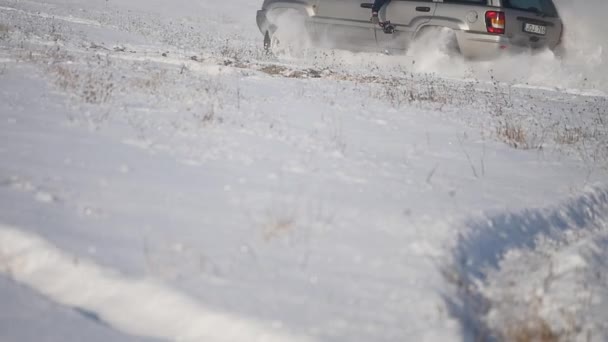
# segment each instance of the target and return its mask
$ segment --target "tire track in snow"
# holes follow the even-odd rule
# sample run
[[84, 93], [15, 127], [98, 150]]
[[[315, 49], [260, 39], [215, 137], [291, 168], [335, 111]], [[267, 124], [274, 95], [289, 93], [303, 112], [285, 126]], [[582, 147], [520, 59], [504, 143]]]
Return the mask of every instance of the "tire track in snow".
[[148, 279], [131, 279], [113, 270], [101, 267], [91, 261], [79, 259], [60, 250], [39, 236], [15, 228], [0, 224], [0, 271], [19, 283], [28, 286], [58, 303], [90, 314], [114, 328], [129, 334], [178, 341], [256, 341], [260, 342], [313, 341], [308, 338], [295, 336], [272, 328], [271, 324], [247, 319], [231, 314], [215, 312], [205, 308], [192, 299], [165, 286]]
[[483, 293], [483, 289], [488, 282], [488, 275], [499, 271], [504, 256], [509, 252], [518, 250], [535, 251], [539, 248], [539, 239], [547, 240], [562, 241], [567, 234], [585, 233], [592, 236], [594, 231], [600, 231], [608, 225], [608, 188], [595, 188], [582, 195], [556, 206], [543, 209], [529, 209], [516, 213], [501, 213], [467, 222], [468, 231], [459, 235], [457, 243], [452, 253], [453, 263], [443, 269], [444, 277], [458, 288], [455, 298], [445, 298], [452, 315], [458, 318], [470, 340], [485, 340], [494, 333], [486, 326], [485, 317], [491, 308], [492, 298], [486, 298]]

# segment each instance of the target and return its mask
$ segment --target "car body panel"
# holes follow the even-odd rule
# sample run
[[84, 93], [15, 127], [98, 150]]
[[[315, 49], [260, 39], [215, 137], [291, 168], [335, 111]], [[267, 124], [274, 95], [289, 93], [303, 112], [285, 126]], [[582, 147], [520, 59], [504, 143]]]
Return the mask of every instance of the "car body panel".
[[431, 21], [435, 13], [437, 7], [437, 3], [433, 1], [427, 1], [397, 0], [391, 2], [383, 8], [381, 15], [389, 21], [395, 26], [395, 33], [391, 35], [383, 35], [381, 42], [383, 47], [387, 49], [398, 49], [405, 50], [420, 28]]
[[490, 10], [499, 10], [480, 3], [446, 2], [439, 2], [434, 17], [428, 24], [433, 26], [446, 27], [454, 30], [461, 53], [466, 57], [473, 58], [493, 58], [501, 52], [500, 45], [506, 41], [502, 36], [488, 33], [485, 20], [485, 13]]
[[329, 42], [334, 46], [353, 49], [370, 47], [375, 45], [375, 37], [373, 31], [375, 28], [370, 21], [370, 10], [361, 7], [361, 3], [367, 2], [364, 0], [318, 0], [316, 6], [316, 14], [312, 19], [315, 29], [315, 36], [319, 42]]
[[261, 10], [257, 11], [256, 21], [261, 33], [264, 34], [273, 26], [273, 21], [270, 17], [273, 13], [276, 14], [288, 10], [292, 10], [300, 12], [304, 17], [311, 17], [315, 15], [315, 1], [289, 0], [265, 0]]

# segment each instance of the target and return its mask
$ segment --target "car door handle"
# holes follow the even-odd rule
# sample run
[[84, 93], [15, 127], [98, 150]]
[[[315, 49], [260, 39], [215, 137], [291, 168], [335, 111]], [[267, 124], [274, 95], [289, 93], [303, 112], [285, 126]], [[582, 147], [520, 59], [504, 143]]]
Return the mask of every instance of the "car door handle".
[[431, 8], [429, 7], [416, 7], [416, 11], [421, 12], [430, 12]]
[[361, 8], [372, 9], [373, 5], [373, 3], [361, 3]]

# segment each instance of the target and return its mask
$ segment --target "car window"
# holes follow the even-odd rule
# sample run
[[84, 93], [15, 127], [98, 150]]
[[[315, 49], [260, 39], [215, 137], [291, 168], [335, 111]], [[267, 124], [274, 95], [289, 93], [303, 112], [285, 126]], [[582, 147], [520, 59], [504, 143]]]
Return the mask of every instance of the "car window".
[[451, 3], [470, 4], [481, 4], [485, 5], [487, 4], [487, 0], [443, 0], [444, 3]]
[[503, 6], [507, 8], [511, 8], [516, 9], [537, 13], [541, 13], [545, 15], [553, 17], [557, 16], [557, 12], [552, 0], [503, 0]]

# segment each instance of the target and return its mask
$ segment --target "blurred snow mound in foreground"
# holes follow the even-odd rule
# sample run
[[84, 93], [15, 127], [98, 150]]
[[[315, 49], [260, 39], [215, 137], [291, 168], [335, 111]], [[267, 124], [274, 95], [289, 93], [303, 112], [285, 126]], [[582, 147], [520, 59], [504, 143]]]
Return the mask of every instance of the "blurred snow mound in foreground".
[[0, 224], [0, 274], [4, 274], [16, 281], [32, 288], [56, 302], [66, 306], [72, 307], [114, 327], [130, 334], [177, 341], [211, 341], [226, 342], [247, 341], [270, 342], [297, 341], [305, 342], [311, 339], [297, 338], [272, 328], [272, 324], [265, 324], [228, 314], [214, 312], [199, 305], [196, 300], [183, 295], [151, 279], [138, 279], [128, 278], [112, 270], [100, 266], [88, 260], [83, 260], [63, 252], [40, 237], [16, 228]]

